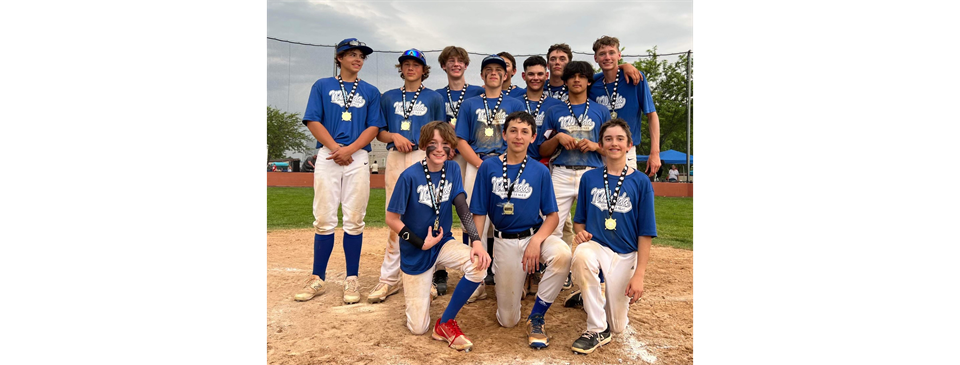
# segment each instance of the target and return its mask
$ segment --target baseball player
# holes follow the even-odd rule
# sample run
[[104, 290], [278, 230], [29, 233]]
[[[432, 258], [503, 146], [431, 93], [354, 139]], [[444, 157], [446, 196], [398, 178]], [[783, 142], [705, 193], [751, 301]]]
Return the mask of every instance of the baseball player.
[[527, 148], [536, 136], [536, 126], [533, 116], [523, 110], [507, 116], [502, 137], [507, 144], [507, 153], [498, 158], [487, 159], [482, 164], [478, 172], [470, 206], [476, 226], [483, 227], [488, 215], [494, 227], [494, 251], [493, 272], [496, 277], [497, 319], [501, 326], [514, 327], [520, 319], [521, 301], [526, 291], [523, 285], [527, 274], [538, 273], [541, 263], [547, 266], [536, 296], [536, 300], [527, 320], [528, 345], [535, 348], [548, 347], [549, 339], [544, 328], [544, 315], [560, 292], [570, 265], [571, 249], [560, 238], [551, 235], [559, 221], [556, 202], [549, 170], [527, 155]]
[[[564, 81], [562, 78], [563, 71], [568, 63], [572, 61], [573, 55], [571, 48], [566, 43], [561, 43], [550, 46], [547, 53], [548, 61], [549, 80], [543, 89], [548, 96], [562, 101], [566, 101], [568, 97], [567, 89]], [[565, 216], [561, 216], [562, 224], [562, 238], [568, 245], [572, 245], [573, 240], [572, 221], [570, 215]], [[641, 76], [638, 70], [632, 64], [623, 64], [618, 67], [622, 69], [628, 80], [634, 84], [638, 83]], [[572, 289], [572, 281], [569, 275], [563, 289]], [[594, 79], [600, 74], [596, 74]]]
[[519, 99], [523, 99], [526, 111], [534, 117], [536, 121], [536, 132], [535, 139], [529, 146], [527, 155], [536, 161], [542, 160], [539, 148], [543, 141], [543, 121], [547, 110], [556, 105], [564, 105], [559, 99], [549, 97], [548, 93], [544, 90], [544, 86], [549, 76], [549, 71], [547, 71], [547, 62], [543, 57], [536, 55], [526, 59], [523, 64], [524, 71], [521, 75], [527, 86], [524, 92], [513, 96]]
[[[407, 322], [407, 327], [415, 334], [424, 334], [429, 328], [432, 279], [434, 269], [438, 264], [461, 270], [465, 274], [457, 284], [449, 303], [442, 315], [435, 323], [432, 338], [447, 341], [451, 348], [470, 351], [472, 343], [461, 331], [455, 319], [456, 315], [481, 282], [490, 263], [490, 258], [483, 247], [469, 211], [459, 171], [459, 166], [449, 159], [456, 138], [453, 128], [447, 123], [440, 121], [427, 123], [421, 130], [418, 147], [425, 152], [426, 158], [406, 169], [399, 177], [387, 209], [386, 222], [393, 230], [400, 232], [400, 254]], [[456, 207], [461, 223], [472, 239], [470, 247], [456, 242], [450, 230], [452, 222], [451, 206]]]
[[337, 213], [342, 203], [343, 219], [343, 247], [346, 260], [347, 277], [344, 283], [343, 300], [347, 305], [360, 301], [358, 274], [365, 214], [369, 198], [370, 172], [367, 165], [371, 142], [376, 136], [379, 129], [385, 125], [380, 106], [380, 93], [377, 88], [357, 77], [367, 57], [373, 50], [355, 38], [348, 38], [338, 43], [335, 58], [336, 65], [340, 68], [339, 76], [317, 80], [312, 87], [304, 115], [303, 122], [317, 140], [318, 154], [314, 176], [314, 188], [313, 211], [315, 221], [313, 278], [294, 299], [298, 301], [309, 300], [325, 291], [325, 270], [334, 246], [334, 230], [338, 223]]
[[[484, 81], [484, 94], [465, 100], [461, 105], [458, 115], [459, 122], [456, 127], [458, 142], [457, 148], [468, 164], [466, 170], [464, 181], [469, 201], [478, 169], [484, 159], [497, 157], [505, 151], [506, 147], [502, 137], [502, 129], [506, 116], [512, 112], [524, 110], [523, 103], [516, 99], [507, 97], [500, 87], [505, 77], [506, 64], [500, 56], [491, 55], [484, 58], [481, 64], [481, 76]], [[494, 278], [491, 271], [485, 283], [478, 290], [475, 296], [471, 297], [471, 303], [478, 299], [486, 299], [485, 285], [493, 283]], [[478, 227], [488, 253], [492, 254], [492, 237], [488, 236], [487, 227]]]
[[501, 87], [502, 91], [507, 93], [507, 97], [516, 97], [523, 94], [525, 91], [524, 89], [512, 84], [512, 77], [517, 73], [515, 57], [505, 51], [496, 54], [505, 60], [506, 65], [506, 75], [503, 83]]
[[[653, 176], [662, 164], [659, 157], [659, 120], [647, 81], [642, 76], [639, 85], [629, 84], [617, 64], [621, 58], [619, 41], [616, 37], [603, 36], [593, 43], [594, 59], [600, 66], [602, 73], [597, 76], [589, 91], [589, 98], [607, 106], [611, 111], [611, 117], [624, 119], [630, 126], [635, 145], [639, 145], [641, 141], [641, 116], [645, 114], [648, 120], [650, 136], [655, 138], [651, 138], [651, 152], [645, 170], [646, 174]], [[627, 153], [627, 164], [632, 168], [637, 169], [636, 153]]]
[[[589, 171], [583, 175], [577, 197], [577, 205], [574, 219], [575, 241], [578, 245], [574, 253], [572, 267], [574, 280], [582, 290], [584, 308], [587, 314], [587, 326], [581, 337], [572, 344], [572, 351], [586, 355], [612, 340], [611, 333], [621, 333], [629, 322], [627, 314], [629, 304], [633, 304], [642, 296], [644, 289], [644, 276], [649, 257], [652, 238], [657, 236], [652, 186], [647, 176], [626, 165], [626, 154], [634, 153], [629, 124], [617, 117], [601, 126], [601, 148], [606, 156], [603, 168]], [[598, 273], [601, 269], [606, 279], [606, 292], [602, 295]]]
[[[385, 92], [381, 99], [381, 107], [387, 126], [381, 129], [378, 135], [378, 140], [387, 144], [388, 151], [385, 181], [386, 192], [386, 202], [390, 201], [397, 179], [406, 168], [422, 160], [426, 154], [413, 141], [419, 142], [421, 127], [431, 121], [444, 120], [443, 100], [437, 92], [424, 87], [422, 82], [429, 77], [430, 69], [423, 54], [418, 49], [411, 49], [402, 53], [396, 66], [405, 83], [402, 87]], [[388, 240], [381, 268], [380, 281], [368, 295], [368, 302], [375, 303], [383, 301], [390, 295], [397, 293], [401, 288], [399, 243], [396, 231], [391, 231], [388, 236]]]
[[[483, 94], [484, 89], [479, 86], [467, 84], [464, 77], [467, 68], [470, 62], [469, 55], [464, 48], [455, 46], [447, 46], [440, 53], [438, 60], [448, 79], [448, 85], [438, 90], [444, 101], [446, 116], [445, 120], [455, 128], [457, 123], [457, 116], [462, 102], [466, 99]], [[435, 271], [434, 278], [435, 289], [439, 295], [444, 295], [447, 290], [447, 271], [441, 266]], [[466, 160], [455, 149], [453, 160], [458, 163], [461, 173], [461, 179], [466, 171]], [[464, 242], [468, 242], [468, 237], [464, 231], [462, 238]]]
[[[601, 157], [603, 151], [599, 149], [599, 128], [602, 123], [610, 119], [609, 111], [606, 107], [587, 98], [587, 90], [593, 79], [593, 68], [585, 61], [574, 61], [567, 64], [562, 76], [568, 91], [568, 100], [564, 101], [564, 105], [553, 106], [547, 112], [544, 124], [545, 141], [541, 144], [540, 153], [544, 156], [550, 156], [558, 152], [552, 163], [552, 177], [560, 216], [565, 217], [569, 215], [583, 173], [602, 166]], [[561, 221], [553, 234], [560, 239], [565, 222]], [[571, 282], [565, 288], [573, 287]]]

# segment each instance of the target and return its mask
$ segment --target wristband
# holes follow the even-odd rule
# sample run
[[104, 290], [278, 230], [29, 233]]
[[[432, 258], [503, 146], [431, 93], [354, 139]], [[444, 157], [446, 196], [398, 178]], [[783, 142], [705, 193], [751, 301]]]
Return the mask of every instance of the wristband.
[[424, 243], [422, 238], [417, 235], [409, 229], [409, 227], [405, 225], [399, 234], [399, 237], [405, 240], [419, 249], [422, 249]]

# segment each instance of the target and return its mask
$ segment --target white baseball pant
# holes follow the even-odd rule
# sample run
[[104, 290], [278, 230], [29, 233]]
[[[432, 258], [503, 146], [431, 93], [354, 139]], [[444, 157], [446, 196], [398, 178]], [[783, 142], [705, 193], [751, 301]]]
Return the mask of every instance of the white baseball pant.
[[[571, 267], [573, 282], [580, 286], [584, 309], [587, 314], [587, 331], [604, 332], [609, 322], [612, 333], [619, 333], [623, 331], [629, 322], [627, 314], [629, 307], [629, 298], [625, 294], [627, 286], [635, 271], [637, 259], [637, 253], [619, 254], [604, 246], [592, 240], [578, 245], [574, 253]], [[601, 295], [599, 272], [601, 269], [604, 274], [606, 286], [605, 296]]]
[[485, 276], [486, 271], [475, 271], [473, 263], [470, 259], [471, 248], [454, 239], [445, 243], [441, 249], [434, 267], [418, 275], [402, 274], [404, 298], [406, 307], [407, 327], [413, 333], [419, 335], [427, 332], [432, 324], [430, 318], [431, 293], [433, 274], [437, 265], [461, 270], [464, 274], [463, 279], [475, 282], [481, 282]]
[[317, 234], [322, 235], [332, 235], [338, 223], [337, 212], [342, 203], [343, 219], [343, 230], [347, 233], [353, 235], [359, 235], [363, 233], [366, 210], [369, 199], [370, 187], [370, 173], [368, 165], [368, 152], [362, 149], [355, 152], [352, 156], [353, 162], [346, 166], [339, 165], [333, 160], [325, 159], [332, 151], [323, 146], [318, 152], [318, 158], [315, 165], [313, 211], [315, 218], [314, 226]]
[[[495, 289], [497, 301], [497, 318], [502, 327], [513, 327], [520, 321], [521, 301], [526, 291], [524, 284], [527, 275], [523, 270], [522, 257], [532, 237], [528, 237], [521, 239], [503, 239], [494, 237], [494, 250], [493, 271], [496, 284]], [[537, 293], [538, 297], [552, 304], [561, 291], [571, 264], [571, 251], [569, 246], [560, 239], [551, 235], [546, 238], [541, 245], [540, 252], [540, 261], [546, 265], [546, 269], [541, 279]]]
[[[418, 149], [408, 153], [392, 150], [388, 152], [385, 177], [385, 212], [389, 205], [395, 185], [401, 173], [407, 168], [417, 163], [422, 161], [425, 156], [425, 152]], [[381, 268], [380, 282], [393, 286], [398, 284], [401, 280], [400, 273], [400, 255], [398, 233], [391, 229], [388, 235], [388, 239]]]
[[[551, 174], [558, 207], [558, 213], [560, 217], [569, 217], [570, 215], [572, 206], [577, 197], [579, 190], [579, 186], [582, 175], [594, 168], [589, 168], [578, 170], [569, 169], [562, 166], [554, 166]], [[568, 220], [562, 218], [552, 235], [558, 238], [562, 238], [564, 228]]]

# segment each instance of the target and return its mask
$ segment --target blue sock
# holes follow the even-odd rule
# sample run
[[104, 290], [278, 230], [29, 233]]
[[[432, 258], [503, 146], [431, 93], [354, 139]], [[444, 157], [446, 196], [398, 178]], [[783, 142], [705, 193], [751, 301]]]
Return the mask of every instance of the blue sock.
[[363, 234], [355, 235], [344, 233], [343, 245], [346, 262], [346, 276], [358, 276], [360, 256], [361, 252]]
[[530, 316], [527, 317], [529, 318], [536, 314], [545, 315], [546, 311], [548, 310], [552, 303], [548, 303], [544, 301], [537, 295], [534, 306], [532, 309]]
[[441, 317], [440, 323], [446, 323], [449, 319], [454, 319], [462, 307], [476, 290], [480, 283], [470, 281], [462, 277], [457, 284], [449, 303]]
[[325, 271], [334, 246], [334, 234], [324, 235], [315, 234], [314, 241], [314, 253], [313, 274], [319, 276], [321, 280], [325, 280]]

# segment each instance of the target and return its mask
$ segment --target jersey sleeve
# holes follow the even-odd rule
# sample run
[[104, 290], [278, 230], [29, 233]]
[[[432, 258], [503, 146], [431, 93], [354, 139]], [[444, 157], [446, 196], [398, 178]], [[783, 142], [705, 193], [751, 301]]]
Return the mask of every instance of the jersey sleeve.
[[544, 140], [548, 140], [556, 134], [557, 128], [555, 118], [556, 113], [550, 112], [554, 107], [547, 110], [542, 126], [544, 130], [543, 129]]
[[370, 127], [385, 128], [386, 124], [383, 112], [381, 108], [381, 96], [379, 92], [380, 91], [373, 87], [373, 92], [371, 92], [373, 100], [366, 105], [367, 109], [367, 115], [365, 129]]
[[558, 207], [556, 203], [556, 199], [551, 176], [545, 168], [541, 174], [539, 191], [541, 192], [540, 201], [540, 210], [543, 215], [547, 215], [558, 211]]
[[459, 166], [456, 162], [452, 161], [446, 161], [449, 176], [451, 176], [450, 180], [452, 184], [451, 189], [450, 201], [452, 202], [460, 193], [465, 193], [463, 182], [461, 177], [462, 175]]
[[[644, 236], [657, 237], [654, 201], [654, 192], [651, 184], [647, 181], [646, 183], [641, 183], [637, 190], [641, 192], [637, 204], [638, 210], [636, 226], [638, 227], [638, 236]], [[642, 180], [647, 180], [644, 175]]]
[[641, 113], [646, 114], [657, 112], [655, 107], [647, 80], [646, 76], [641, 72], [642, 80], [638, 86], [637, 91], [637, 97], [640, 107]]
[[586, 181], [587, 174], [581, 175], [581, 180], [579, 186], [577, 198], [577, 204], [573, 220], [574, 223], [582, 224], [586, 224], [586, 210], [588, 203], [587, 185], [585, 179]]
[[486, 215], [488, 211], [489, 199], [489, 194], [491, 191], [491, 187], [489, 179], [485, 178], [488, 176], [491, 164], [485, 161], [480, 167], [476, 175], [476, 179], [471, 196], [470, 207], [471, 213], [477, 215]]
[[378, 128], [383, 131], [390, 131], [386, 123], [386, 115], [388, 115], [388, 110], [389, 99], [385, 93], [381, 95], [380, 103], [381, 115], [384, 116], [384, 126]]
[[428, 107], [430, 111], [431, 115], [431, 121], [446, 121], [446, 114], [444, 102], [442, 97], [439, 93], [435, 93], [435, 97], [433, 98], [431, 103]]
[[469, 143], [473, 142], [472, 139], [472, 132], [471, 128], [473, 124], [469, 118], [470, 112], [465, 108], [463, 104], [468, 102], [465, 100], [461, 103], [460, 108], [456, 117], [457, 121], [455, 128], [456, 134], [457, 137], [465, 140]]
[[312, 85], [302, 123], [306, 125], [308, 121], [316, 121], [323, 124], [323, 102], [321, 92], [321, 83], [319, 79]]

